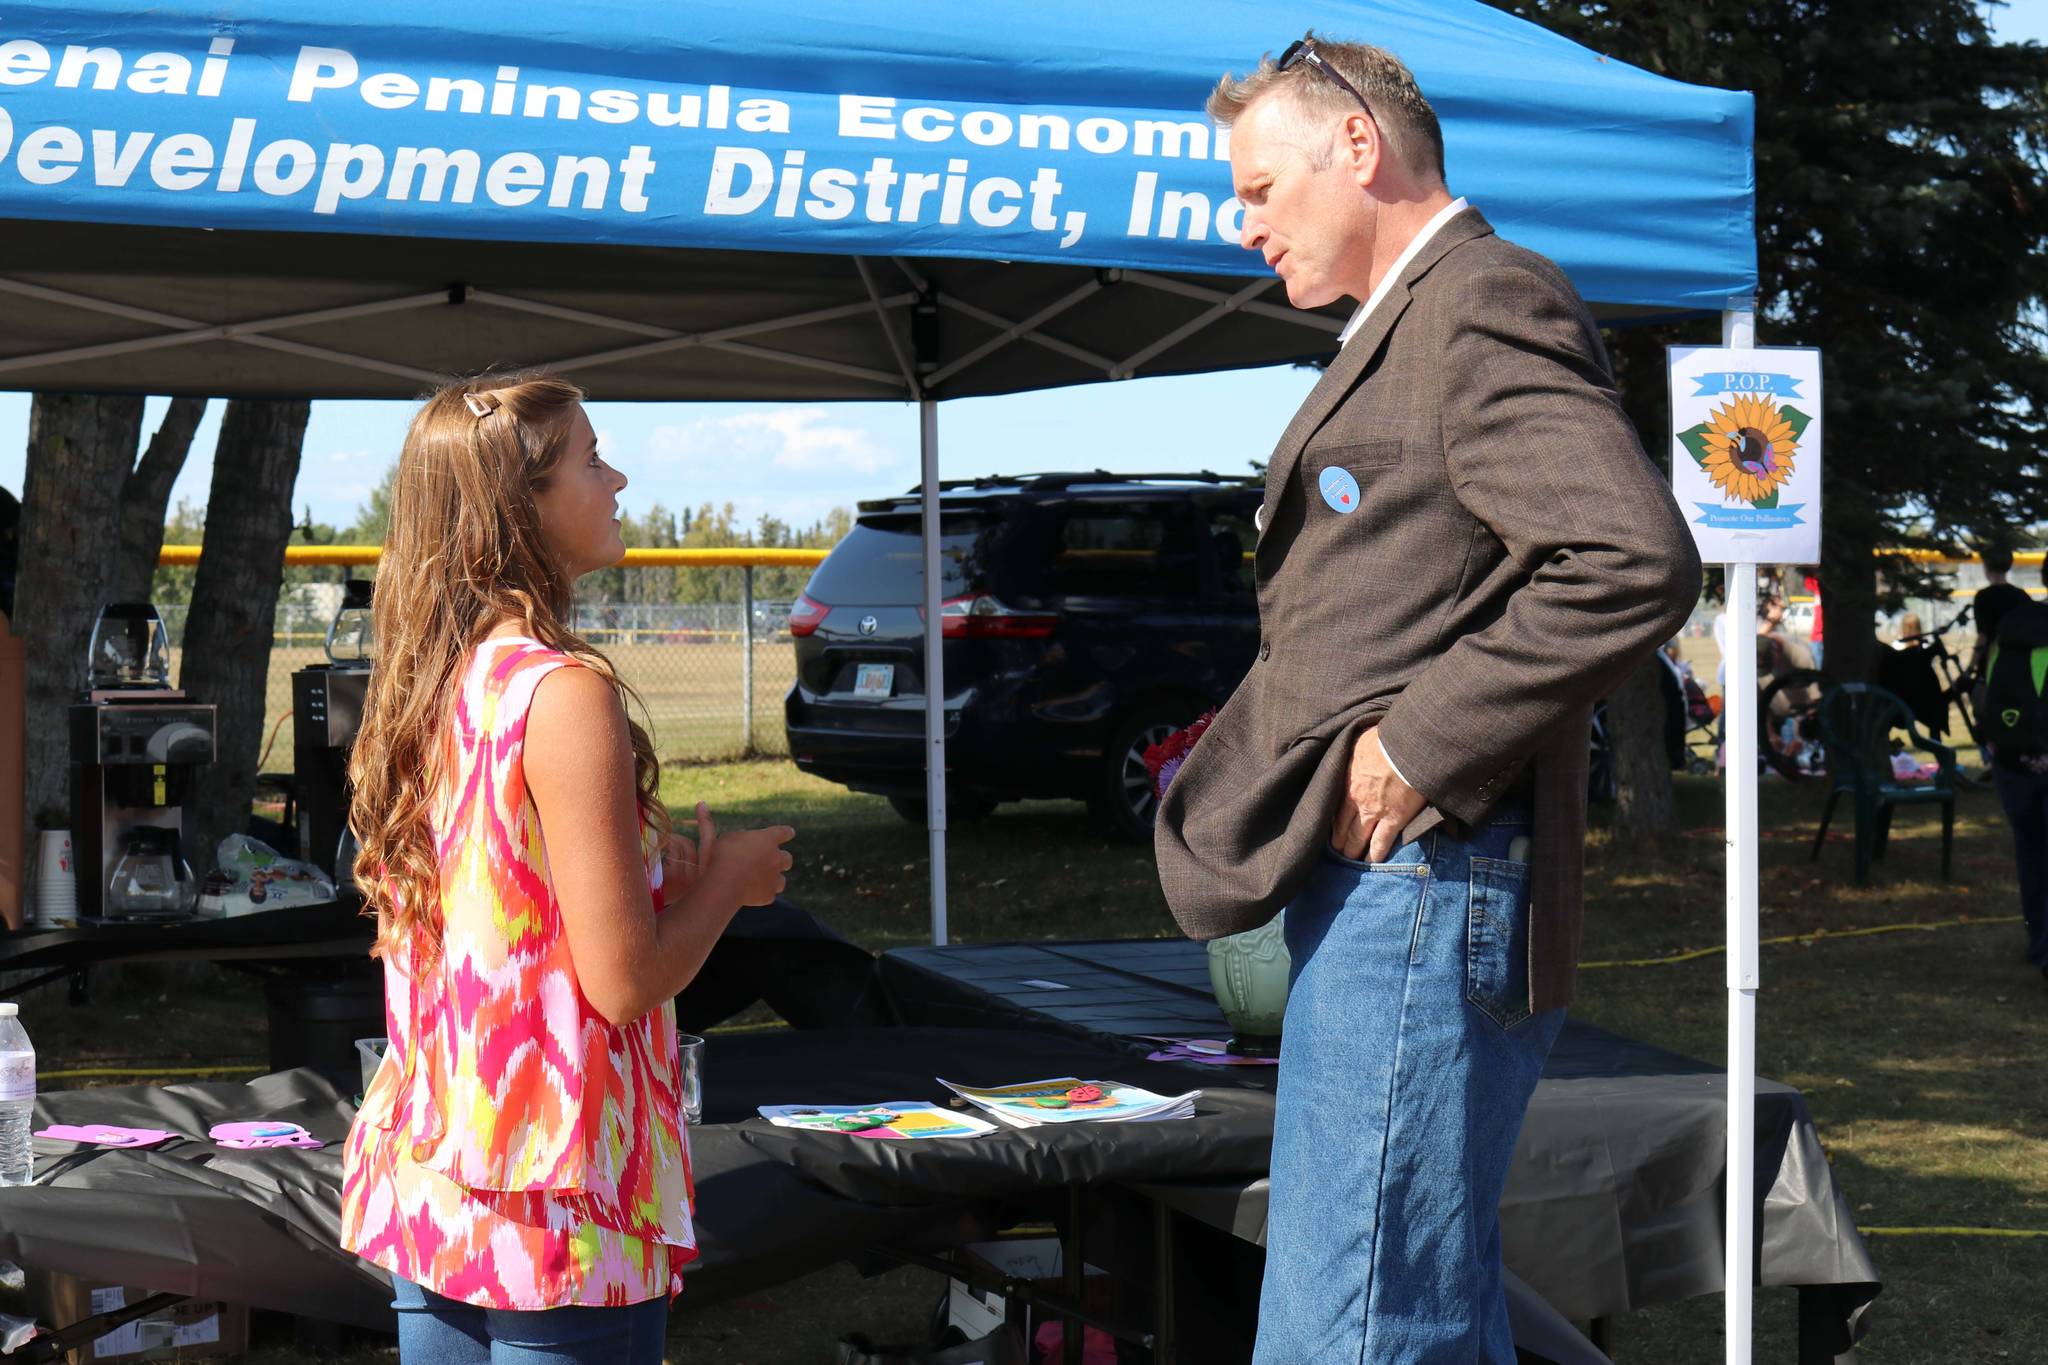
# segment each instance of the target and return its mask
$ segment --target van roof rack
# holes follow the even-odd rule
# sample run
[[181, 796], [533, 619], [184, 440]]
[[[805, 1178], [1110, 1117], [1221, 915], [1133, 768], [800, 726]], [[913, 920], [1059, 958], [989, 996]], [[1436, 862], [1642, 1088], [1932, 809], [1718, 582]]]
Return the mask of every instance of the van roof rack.
[[[983, 476], [971, 479], [943, 480], [938, 484], [941, 492], [965, 488], [984, 489], [1007, 487], [1059, 488], [1082, 484], [1106, 484], [1162, 482], [1186, 482], [1225, 484], [1245, 481], [1241, 476], [1220, 475], [1212, 471], [1169, 473], [1122, 473], [1097, 469], [1091, 471], [1051, 472], [1018, 476]], [[913, 487], [905, 491], [907, 496], [918, 496], [922, 489]]]
[[[1207, 470], [1176, 473], [1121, 473], [1104, 470], [1042, 473], [1018, 476], [996, 475], [941, 481], [938, 486], [941, 494], [969, 492], [1030, 491], [1055, 491], [1078, 486], [1127, 484], [1131, 485], [1193, 483], [1217, 486], [1248, 485], [1259, 480], [1257, 474], [1226, 475]], [[868, 513], [898, 511], [918, 506], [921, 490], [914, 487], [899, 495], [857, 502], [857, 512]]]

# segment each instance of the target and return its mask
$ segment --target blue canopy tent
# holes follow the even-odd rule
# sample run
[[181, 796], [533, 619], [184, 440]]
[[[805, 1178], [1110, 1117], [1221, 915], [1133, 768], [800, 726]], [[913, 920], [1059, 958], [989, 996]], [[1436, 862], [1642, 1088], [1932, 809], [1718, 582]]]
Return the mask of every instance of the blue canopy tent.
[[[301, 8], [165, 4], [140, 13], [113, 0], [13, 8], [0, 23], [0, 221], [7, 222], [10, 311], [0, 383], [22, 388], [87, 380], [165, 391], [408, 397], [429, 377], [484, 359], [543, 359], [569, 368], [607, 398], [947, 397], [1324, 356], [1329, 323], [1287, 310], [1258, 259], [1236, 248], [1226, 138], [1198, 113], [1209, 84], [1311, 23], [1387, 44], [1411, 62], [1444, 118], [1451, 178], [1509, 235], [1557, 259], [1605, 314], [1721, 310], [1754, 289], [1750, 98], [1647, 75], [1469, 0], [1309, 4], [1276, 21], [1252, 5], [1139, 3], [1058, 22], [1040, 5], [961, 6], [915, 32], [789, 3], [698, 5], [651, 25], [640, 7], [575, 0], [523, 17], [468, 0], [434, 7], [366, 0], [340, 18], [309, 18]], [[935, 336], [909, 325], [920, 301], [947, 311]]]
[[[0, 388], [406, 398], [445, 375], [493, 364], [548, 364], [604, 399], [905, 399], [921, 405], [928, 621], [938, 618], [937, 400], [1093, 381], [1328, 358], [1346, 310], [1292, 311], [1257, 257], [1238, 249], [1226, 137], [1199, 112], [1215, 78], [1281, 48], [1305, 28], [1386, 45], [1409, 62], [1443, 118], [1450, 180], [1507, 236], [1556, 259], [1605, 318], [1723, 313], [1740, 332], [1756, 285], [1750, 96], [1677, 84], [1622, 64], [1470, 0], [1312, 0], [1281, 11], [1236, 0], [1079, 5], [1010, 0], [917, 9], [726, 0], [668, 8], [574, 0], [539, 7], [365, 0], [328, 10], [255, 0], [28, 2], [0, 14]], [[933, 936], [945, 940], [944, 658], [936, 631], [926, 641]]]
[[[697, 4], [650, 22], [643, 6], [577, 0], [517, 14], [472, 0], [434, 6], [367, 0], [324, 18], [292, 5], [80, 3], [12, 7], [0, 21], [1, 386], [207, 394], [407, 397], [449, 373], [504, 363], [553, 365], [605, 399], [908, 399], [920, 402], [927, 482], [937, 466], [935, 400], [1096, 380], [1327, 358], [1344, 311], [1292, 311], [1257, 257], [1238, 248], [1225, 135], [1198, 112], [1210, 84], [1311, 25], [1388, 45], [1411, 63], [1444, 119], [1450, 177], [1506, 234], [1557, 259], [1607, 316], [1723, 311], [1754, 292], [1750, 97], [1656, 78], [1469, 0], [1309, 4], [1279, 23], [1265, 6], [1146, 2], [1061, 16], [1038, 3], [951, 7], [908, 26], [902, 13], [778, 2]], [[942, 791], [933, 777], [933, 936], [945, 937]], [[929, 666], [933, 774], [943, 772], [943, 664], [934, 639]]]

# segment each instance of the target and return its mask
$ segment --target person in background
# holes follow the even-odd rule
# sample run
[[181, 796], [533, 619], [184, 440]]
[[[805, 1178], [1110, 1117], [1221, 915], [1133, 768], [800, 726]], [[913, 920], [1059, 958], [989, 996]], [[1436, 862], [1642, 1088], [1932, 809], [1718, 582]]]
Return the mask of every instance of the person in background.
[[1760, 604], [1758, 627], [1758, 665], [1760, 677], [1776, 677], [1789, 670], [1815, 667], [1810, 648], [1786, 628], [1787, 605], [1783, 597], [1773, 593], [1764, 597]]
[[1666, 755], [1670, 767], [1675, 771], [1685, 767], [1688, 755], [1685, 737], [1689, 724], [1687, 709], [1686, 683], [1690, 680], [1690, 668], [1679, 658], [1679, 642], [1674, 638], [1659, 650], [1657, 657], [1663, 666], [1658, 673], [1659, 692], [1664, 702], [1663, 731]]
[[1811, 628], [1809, 636], [1809, 651], [1814, 669], [1824, 667], [1823, 605], [1820, 581], [1814, 574], [1803, 575], [1803, 587], [1805, 592], [1812, 597], [1814, 603]]
[[[1785, 631], [1786, 608], [1784, 599], [1773, 590], [1759, 593], [1755, 629], [1759, 679], [1769, 678], [1789, 668], [1813, 666], [1809, 651]], [[1717, 682], [1725, 692], [1729, 651], [1729, 629], [1728, 614], [1725, 608], [1713, 617], [1711, 629], [1720, 658], [1717, 670]]]
[[1917, 613], [1908, 611], [1900, 615], [1888, 650], [1879, 650], [1874, 669], [1875, 683], [1904, 702], [1918, 723], [1930, 736], [1940, 739], [1950, 726], [1950, 698], [1936, 665], [1940, 643], [1935, 634], [1928, 632]]
[[1969, 672], [1972, 679], [1981, 679], [2001, 619], [2013, 606], [2023, 606], [2032, 600], [2025, 590], [2008, 581], [2014, 558], [2012, 550], [1999, 542], [1984, 545], [1979, 555], [1988, 585], [1976, 593], [1972, 602], [1972, 611], [1976, 632], [1975, 644], [1970, 661]]
[[664, 1357], [667, 1305], [696, 1249], [674, 1002], [741, 906], [768, 904], [784, 885], [788, 826], [720, 834], [700, 804], [697, 842], [671, 835], [651, 739], [625, 712], [627, 689], [607, 659], [569, 628], [576, 579], [624, 558], [616, 500], [627, 481], [602, 458], [578, 388], [545, 374], [486, 375], [436, 392], [415, 415], [400, 454], [374, 608], [378, 652], [350, 765], [356, 881], [376, 919], [390, 1044], [344, 1147], [340, 1244], [391, 1273], [403, 1365], [657, 1365]]
[[1998, 626], [1995, 652], [1987, 645], [1985, 672], [1981, 673], [1973, 698], [1989, 732], [2015, 736], [1987, 746], [1993, 783], [2013, 836], [2027, 960], [2048, 979], [2048, 749], [2035, 740], [2048, 726], [2041, 712], [2048, 700], [2042, 696], [2033, 669], [2048, 650], [2048, 606], [2034, 601], [2014, 585], [2004, 584], [2020, 597], [1993, 606]]

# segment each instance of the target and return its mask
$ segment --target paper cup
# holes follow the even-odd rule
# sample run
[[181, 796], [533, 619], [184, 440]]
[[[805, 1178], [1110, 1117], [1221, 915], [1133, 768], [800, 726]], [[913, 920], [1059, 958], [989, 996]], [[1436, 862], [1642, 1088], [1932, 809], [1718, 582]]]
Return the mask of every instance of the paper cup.
[[74, 863], [70, 831], [61, 830], [38, 831], [37, 842], [36, 874], [39, 880], [48, 880], [61, 877], [69, 881], [74, 875]]
[[77, 919], [75, 901], [68, 895], [39, 893], [33, 896], [30, 908], [29, 922], [36, 927], [45, 929], [74, 927]]

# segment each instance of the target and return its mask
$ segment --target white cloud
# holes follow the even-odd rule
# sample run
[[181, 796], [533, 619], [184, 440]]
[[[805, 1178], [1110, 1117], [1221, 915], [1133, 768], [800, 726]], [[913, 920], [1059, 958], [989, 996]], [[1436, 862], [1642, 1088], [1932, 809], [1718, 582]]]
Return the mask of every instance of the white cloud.
[[700, 438], [700, 429], [713, 424], [700, 421], [694, 423], [658, 425], [649, 431], [647, 437], [647, 451], [650, 462], [658, 464], [688, 463], [704, 448]]
[[301, 461], [301, 470], [316, 468], [325, 465], [348, 465], [380, 460], [387, 464], [395, 460], [395, 453], [381, 450], [355, 449], [329, 451], [318, 453], [306, 452]]
[[649, 460], [656, 465], [678, 464], [756, 466], [765, 463], [781, 469], [812, 474], [873, 475], [905, 463], [902, 453], [879, 444], [861, 428], [834, 421], [827, 408], [809, 407], [747, 412], [652, 428], [647, 437]]

